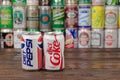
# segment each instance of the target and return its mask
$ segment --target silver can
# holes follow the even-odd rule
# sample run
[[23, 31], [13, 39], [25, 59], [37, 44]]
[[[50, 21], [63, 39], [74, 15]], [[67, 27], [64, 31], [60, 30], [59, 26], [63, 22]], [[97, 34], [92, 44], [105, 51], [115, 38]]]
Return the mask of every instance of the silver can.
[[104, 46], [104, 29], [92, 29], [91, 36], [91, 47], [94, 48], [103, 48]]
[[91, 33], [89, 28], [82, 28], [78, 30], [78, 48], [90, 48], [90, 38], [91, 40], [90, 33]]
[[116, 6], [106, 6], [105, 9], [105, 28], [117, 28], [118, 24], [118, 7]]
[[49, 31], [51, 31], [51, 10], [50, 6], [41, 6], [39, 7], [40, 11], [40, 31], [44, 32]]
[[34, 5], [38, 6], [40, 1], [41, 0], [27, 0], [26, 4], [27, 2], [27, 5], [31, 6], [29, 5], [33, 5], [36, 6]]
[[22, 6], [13, 6], [13, 28], [15, 29], [22, 28], [20, 29], [25, 29], [26, 27], [26, 7]]
[[105, 5], [105, 1], [104, 3], [105, 0], [92, 0], [92, 5], [96, 6], [100, 6]]
[[117, 29], [105, 29], [105, 48], [117, 48], [117, 39], [118, 41], [117, 36], [118, 38], [117, 34], [118, 36], [117, 32], [118, 33]]
[[39, 11], [38, 6], [27, 6], [27, 30], [32, 30], [30, 29], [38, 30], [39, 24], [39, 13], [38, 9]]

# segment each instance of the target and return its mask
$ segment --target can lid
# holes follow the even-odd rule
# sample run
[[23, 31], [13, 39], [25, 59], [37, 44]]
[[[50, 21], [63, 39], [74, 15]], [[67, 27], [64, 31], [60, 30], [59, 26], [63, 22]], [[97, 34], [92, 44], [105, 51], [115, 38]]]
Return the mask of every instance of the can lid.
[[0, 31], [3, 33], [9, 32], [13, 32], [13, 30], [11, 29], [1, 29]]
[[66, 0], [65, 3], [66, 4], [77, 4], [77, 0]]

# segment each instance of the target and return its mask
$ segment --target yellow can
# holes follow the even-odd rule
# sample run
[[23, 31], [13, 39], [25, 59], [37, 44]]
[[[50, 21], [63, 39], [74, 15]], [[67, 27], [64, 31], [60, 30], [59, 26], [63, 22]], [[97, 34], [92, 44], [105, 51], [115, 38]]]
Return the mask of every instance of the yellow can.
[[92, 28], [104, 28], [104, 19], [105, 11], [103, 10], [105, 10], [104, 7], [105, 6], [93, 6], [92, 9]]

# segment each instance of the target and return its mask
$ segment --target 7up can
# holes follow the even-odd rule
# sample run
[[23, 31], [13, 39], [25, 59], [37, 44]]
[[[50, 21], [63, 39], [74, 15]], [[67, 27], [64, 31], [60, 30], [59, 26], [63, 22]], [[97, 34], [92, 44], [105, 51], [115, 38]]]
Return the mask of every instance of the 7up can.
[[55, 29], [64, 29], [64, 7], [62, 6], [52, 6], [52, 28]]
[[117, 5], [118, 1], [119, 0], [105, 0], [105, 4], [108, 5]]
[[25, 5], [26, 4], [26, 0], [12, 0], [12, 4], [15, 5]]

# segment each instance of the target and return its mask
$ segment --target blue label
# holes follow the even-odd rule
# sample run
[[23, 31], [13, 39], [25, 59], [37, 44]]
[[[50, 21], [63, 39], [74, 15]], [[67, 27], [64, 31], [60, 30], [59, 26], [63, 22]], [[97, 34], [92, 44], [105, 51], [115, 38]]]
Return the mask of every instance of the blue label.
[[50, 21], [50, 16], [47, 14], [41, 14], [40, 17], [40, 23], [43, 24], [48, 24]]
[[74, 39], [77, 39], [78, 37], [78, 30], [76, 29], [68, 29], [69, 31], [72, 35]]

